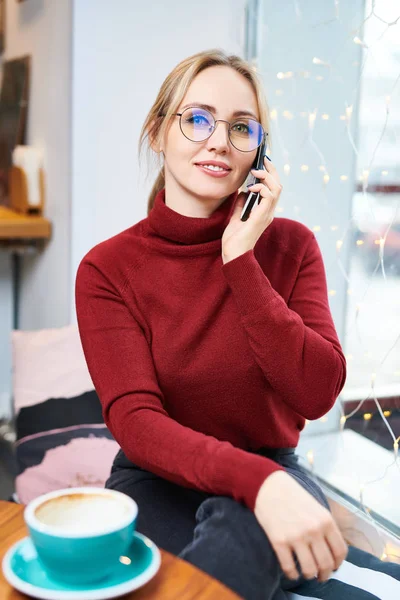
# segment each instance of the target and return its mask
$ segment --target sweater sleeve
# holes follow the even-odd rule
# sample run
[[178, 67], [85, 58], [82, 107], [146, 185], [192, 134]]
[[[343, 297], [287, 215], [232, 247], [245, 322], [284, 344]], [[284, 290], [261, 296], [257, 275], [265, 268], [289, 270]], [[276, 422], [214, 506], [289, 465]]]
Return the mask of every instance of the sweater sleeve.
[[316, 237], [312, 234], [299, 269], [298, 275], [288, 303], [275, 291], [251, 250], [222, 265], [223, 272], [231, 289], [240, 313], [240, 317], [256, 360], [271, 385], [289, 407], [305, 418], [311, 420], [322, 417], [333, 405], [346, 381], [346, 361], [335, 328], [329, 306], [325, 269]]
[[217, 495], [227, 495], [243, 503], [253, 510], [259, 489], [266, 478], [273, 472], [285, 469], [272, 460], [235, 447], [230, 443], [202, 433], [180, 424], [169, 416], [163, 406], [163, 394], [159, 386], [149, 345], [143, 330], [122, 296], [123, 289], [117, 289], [105, 274], [85, 257], [79, 266], [76, 278], [75, 295], [78, 324], [83, 349], [90, 374], [101, 403], [105, 423], [128, 458], [137, 465], [179, 485]]

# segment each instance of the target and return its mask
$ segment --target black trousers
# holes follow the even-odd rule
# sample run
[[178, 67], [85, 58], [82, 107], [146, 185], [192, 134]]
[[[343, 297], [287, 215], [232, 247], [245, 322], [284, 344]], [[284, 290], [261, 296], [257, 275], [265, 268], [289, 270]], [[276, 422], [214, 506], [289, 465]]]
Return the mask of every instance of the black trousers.
[[[302, 598], [324, 598], [328, 600], [376, 600], [380, 595], [375, 596], [368, 591], [370, 582], [364, 575], [370, 569], [386, 574], [389, 598], [400, 597], [400, 565], [386, 563], [359, 549], [350, 547], [347, 559], [336, 573], [326, 582], [321, 583], [316, 580], [306, 580], [301, 574], [299, 580], [289, 580], [284, 574], [271, 544], [252, 511], [242, 504], [229, 497], [213, 495], [179, 486], [141, 468], [129, 461], [121, 450], [116, 457], [106, 487], [120, 491], [132, 497], [139, 506], [137, 530], [147, 536], [160, 547], [191, 563], [220, 581], [246, 600], [298, 600]], [[303, 467], [298, 464], [299, 459], [294, 449], [283, 448], [275, 451], [265, 450], [257, 453], [267, 456], [280, 464], [318, 501], [329, 510], [329, 505], [323, 491]], [[381, 580], [378, 585], [379, 594], [383, 584]], [[392, 584], [399, 584], [393, 591]], [[299, 562], [295, 559], [300, 574]]]

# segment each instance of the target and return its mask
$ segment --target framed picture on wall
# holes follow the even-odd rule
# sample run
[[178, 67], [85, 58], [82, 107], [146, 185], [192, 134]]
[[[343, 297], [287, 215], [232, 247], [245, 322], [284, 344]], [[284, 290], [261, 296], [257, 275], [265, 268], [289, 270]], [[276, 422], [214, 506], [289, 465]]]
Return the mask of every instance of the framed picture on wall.
[[25, 144], [30, 82], [30, 69], [31, 59], [29, 55], [3, 62], [2, 68], [3, 72], [0, 95], [0, 205], [8, 205], [8, 176], [12, 161], [12, 153], [16, 145]]
[[6, 0], [0, 0], [0, 53], [1, 55], [4, 51], [5, 47], [5, 8]]

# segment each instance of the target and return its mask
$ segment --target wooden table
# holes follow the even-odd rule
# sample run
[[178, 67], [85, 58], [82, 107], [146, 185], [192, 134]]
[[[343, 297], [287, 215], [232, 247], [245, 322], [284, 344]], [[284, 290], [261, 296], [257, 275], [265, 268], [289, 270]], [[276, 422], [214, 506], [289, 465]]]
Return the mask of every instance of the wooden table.
[[[129, 600], [161, 599], [166, 600], [241, 600], [236, 594], [219, 582], [187, 562], [165, 551], [160, 549], [162, 560], [161, 566], [155, 577], [143, 587], [123, 597]], [[24, 506], [8, 502], [0, 501], [0, 564], [9, 547], [17, 541], [28, 534], [23, 517]], [[0, 600], [26, 600], [27, 596], [12, 588], [5, 579], [0, 568]]]

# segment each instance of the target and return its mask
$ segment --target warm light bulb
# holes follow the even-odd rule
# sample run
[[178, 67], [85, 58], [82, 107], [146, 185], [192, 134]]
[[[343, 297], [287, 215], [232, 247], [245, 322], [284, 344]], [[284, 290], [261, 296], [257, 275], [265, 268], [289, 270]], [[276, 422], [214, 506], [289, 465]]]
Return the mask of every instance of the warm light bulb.
[[340, 250], [343, 244], [343, 240], [337, 240], [336, 245], [336, 249], [339, 250]]
[[337, 290], [329, 290], [328, 295], [331, 296], [335, 296], [337, 292], [335, 291]]
[[357, 44], [363, 46], [364, 48], [368, 48], [368, 47], [360, 38], [356, 36], [356, 37], [353, 38], [353, 41]]
[[309, 450], [307, 453], [307, 458], [309, 462], [310, 465], [313, 465], [314, 463], [314, 455], [313, 450]]
[[283, 114], [284, 118], [292, 120], [294, 117], [292, 113], [290, 111], [286, 110], [284, 112], [283, 110], [282, 116]]
[[357, 240], [356, 243], [359, 247], [360, 246], [364, 244], [364, 241], [362, 240]]
[[329, 120], [330, 118], [329, 114], [325, 114], [327, 113], [323, 114], [322, 114], [321, 118], [324, 120]]
[[373, 416], [372, 413], [364, 413], [363, 417], [365, 421], [366, 420], [371, 420], [372, 416]]
[[326, 66], [330, 66], [328, 65], [330, 64], [322, 60], [317, 57], [313, 57], [312, 61], [313, 63], [314, 64]]
[[323, 178], [324, 183], [328, 183], [330, 179], [330, 176], [327, 174], [325, 174]]
[[307, 172], [309, 170], [309, 166], [307, 165], [301, 165], [301, 171], [303, 172]]
[[351, 117], [353, 109], [353, 106], [352, 105], [348, 107], [347, 106], [345, 110], [346, 112], [346, 117], [349, 118]]
[[340, 180], [345, 181], [349, 180], [348, 179], [348, 176], [345, 175], [341, 175], [340, 178]]
[[321, 230], [321, 226], [317, 225], [313, 227], [313, 231], [317, 232]]
[[288, 175], [289, 175], [290, 171], [290, 166], [289, 164], [285, 164], [283, 168], [285, 174]]
[[316, 111], [309, 113], [309, 126], [311, 129], [314, 125], [316, 118]]
[[390, 417], [391, 413], [391, 411], [389, 410], [385, 410], [383, 413], [385, 417]]
[[270, 113], [270, 119], [272, 120], [276, 120], [277, 116], [277, 111], [276, 109], [272, 109]]

